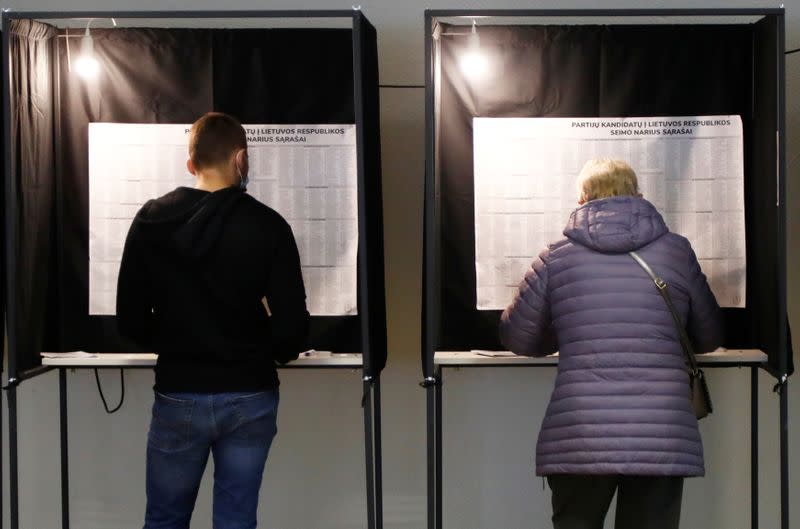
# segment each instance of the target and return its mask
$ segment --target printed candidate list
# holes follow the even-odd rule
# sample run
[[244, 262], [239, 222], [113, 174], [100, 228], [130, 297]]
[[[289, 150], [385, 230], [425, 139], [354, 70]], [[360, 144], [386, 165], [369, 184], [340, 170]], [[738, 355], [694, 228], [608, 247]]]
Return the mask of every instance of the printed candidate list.
[[473, 122], [475, 206], [475, 236], [478, 309], [496, 310], [505, 308], [512, 299], [523, 276], [535, 256], [550, 243], [560, 239], [570, 214], [578, 205], [579, 194], [577, 176], [584, 163], [592, 158], [615, 158], [628, 162], [637, 174], [642, 195], [657, 207], [671, 230], [688, 238], [721, 306], [743, 307], [745, 303], [746, 270], [743, 179], [743, 148], [740, 116], [700, 116], [694, 117], [579, 118], [475, 118]]
[[[313, 315], [353, 315], [357, 313], [357, 177], [355, 124], [341, 125], [244, 125], [247, 135], [250, 164], [248, 193], [280, 213], [292, 227], [299, 249], [309, 312]], [[115, 311], [117, 278], [126, 234], [137, 211], [147, 200], [161, 196], [180, 186], [194, 186], [194, 178], [186, 170], [189, 125], [92, 123], [89, 127], [89, 138], [90, 278], [89, 306], [91, 315], [113, 315]]]

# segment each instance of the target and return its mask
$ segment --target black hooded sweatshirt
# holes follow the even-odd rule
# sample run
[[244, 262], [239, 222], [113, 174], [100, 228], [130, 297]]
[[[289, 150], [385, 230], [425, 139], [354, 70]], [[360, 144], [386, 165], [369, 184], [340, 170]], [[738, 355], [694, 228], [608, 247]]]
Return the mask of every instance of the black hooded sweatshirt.
[[147, 202], [135, 216], [127, 237], [120, 268], [117, 295], [117, 324], [120, 333], [159, 355], [155, 371], [155, 389], [164, 392], [223, 392], [268, 390], [278, 387], [276, 364], [293, 360], [305, 349], [309, 321], [297, 247], [290, 226], [278, 213], [233, 186], [213, 192], [181, 187], [164, 196]]

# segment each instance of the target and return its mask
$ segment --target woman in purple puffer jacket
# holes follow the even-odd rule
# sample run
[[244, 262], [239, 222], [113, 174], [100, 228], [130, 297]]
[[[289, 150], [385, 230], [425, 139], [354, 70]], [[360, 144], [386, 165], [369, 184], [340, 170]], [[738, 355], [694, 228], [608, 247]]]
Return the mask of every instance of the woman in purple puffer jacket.
[[656, 208], [639, 194], [636, 174], [625, 162], [605, 159], [589, 161], [581, 171], [581, 206], [571, 214], [562, 239], [545, 249], [527, 272], [514, 301], [502, 315], [500, 330], [502, 343], [517, 355], [538, 356], [551, 352], [546, 335], [555, 334], [559, 350], [558, 374], [537, 444], [537, 475], [547, 476], [552, 493], [553, 524], [556, 529], [601, 529], [614, 493], [618, 492], [615, 529], [675, 529], [679, 523], [683, 478], [704, 475], [703, 448], [689, 397], [689, 380], [677, 330], [667, 307], [650, 278], [627, 252], [636, 251], [669, 286], [669, 291], [697, 353], [715, 350], [722, 342], [721, 312], [688, 240], [670, 231]]

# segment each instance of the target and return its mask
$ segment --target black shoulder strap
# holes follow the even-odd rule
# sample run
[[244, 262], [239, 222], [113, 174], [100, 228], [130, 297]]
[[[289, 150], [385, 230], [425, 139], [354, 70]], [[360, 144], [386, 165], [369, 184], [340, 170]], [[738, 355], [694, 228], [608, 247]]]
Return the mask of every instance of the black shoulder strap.
[[632, 251], [629, 254], [644, 270], [650, 277], [667, 305], [679, 334], [680, 341], [691, 373], [694, 374], [698, 371], [698, 368], [691, 343], [685, 328], [667, 290], [668, 285], [664, 280], [657, 276], [645, 261], [636, 252]]

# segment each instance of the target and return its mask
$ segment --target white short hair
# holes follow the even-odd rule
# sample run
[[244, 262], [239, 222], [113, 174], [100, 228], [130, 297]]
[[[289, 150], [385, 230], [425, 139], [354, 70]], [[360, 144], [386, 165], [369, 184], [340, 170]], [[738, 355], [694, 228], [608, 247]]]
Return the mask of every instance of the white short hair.
[[638, 182], [636, 174], [629, 164], [621, 160], [606, 158], [588, 160], [581, 170], [578, 177], [580, 198], [583, 202], [616, 196], [635, 196], [639, 194]]

